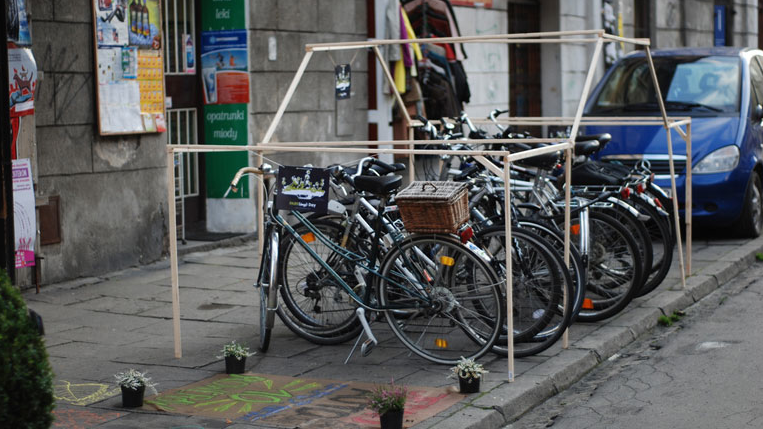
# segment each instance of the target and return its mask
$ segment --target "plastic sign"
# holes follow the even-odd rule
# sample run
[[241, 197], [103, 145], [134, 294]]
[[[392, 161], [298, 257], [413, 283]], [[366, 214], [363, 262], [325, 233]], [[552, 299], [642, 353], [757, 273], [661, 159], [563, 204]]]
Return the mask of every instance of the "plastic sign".
[[329, 185], [330, 178], [329, 169], [309, 167], [302, 167], [284, 166], [279, 168], [278, 180], [277, 184], [276, 209], [281, 210], [291, 210], [305, 212], [326, 213], [328, 207]]

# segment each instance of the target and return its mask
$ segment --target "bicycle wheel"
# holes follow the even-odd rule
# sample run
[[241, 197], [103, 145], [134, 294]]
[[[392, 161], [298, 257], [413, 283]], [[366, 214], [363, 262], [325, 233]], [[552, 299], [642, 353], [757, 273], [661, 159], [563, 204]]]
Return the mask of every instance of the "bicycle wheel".
[[675, 242], [670, 227], [670, 220], [667, 213], [661, 214], [649, 203], [637, 197], [633, 199], [634, 205], [640, 213], [649, 217], [644, 223], [650, 237], [653, 249], [653, 262], [646, 281], [639, 292], [637, 296], [643, 296], [657, 288], [662, 282], [669, 272], [673, 258], [673, 250]]
[[602, 213], [591, 211], [590, 216], [590, 253], [588, 257], [588, 272], [586, 296], [590, 305], [584, 306], [578, 316], [578, 320], [585, 322], [591, 322], [603, 320], [614, 315], [627, 306], [640, 289], [642, 276], [642, 264], [638, 248], [632, 234], [615, 219]]
[[[294, 332], [309, 341], [319, 344], [339, 344], [359, 335], [362, 327], [356, 317], [355, 310], [357, 306], [343, 288], [291, 234], [284, 236], [280, 249], [279, 273], [281, 286], [280, 291], [284, 306], [279, 306], [277, 313], [283, 322]], [[303, 225], [293, 227], [311, 249], [349, 284], [357, 284], [353, 271], [354, 264], [337, 254]], [[341, 225], [331, 221], [318, 219], [312, 222], [318, 231], [334, 243], [340, 243], [344, 229]], [[351, 250], [354, 245], [351, 241], [347, 246]]]
[[[642, 284], [638, 286], [641, 291], [647, 279], [647, 273], [651, 272], [653, 261], [653, 247], [650, 234], [642, 220], [637, 217], [633, 212], [619, 205], [616, 204], [610, 207], [604, 208], [593, 207], [593, 211], [598, 211], [612, 217], [621, 223], [632, 235], [638, 247], [641, 258], [642, 266]], [[633, 200], [629, 198], [626, 202], [631, 208], [635, 209]]]
[[393, 247], [382, 261], [378, 292], [379, 305], [390, 308], [385, 311], [385, 317], [391, 329], [401, 342], [414, 353], [434, 363], [455, 365], [461, 357], [477, 359], [489, 351], [499, 335], [504, 314], [498, 277], [491, 267], [476, 253], [468, 249], [458, 240], [449, 236], [437, 234], [415, 234]]
[[275, 231], [272, 225], [268, 225], [265, 235], [266, 239], [263, 249], [258, 275], [257, 285], [260, 293], [259, 347], [260, 351], [265, 352], [268, 350], [271, 337], [271, 332], [274, 325], [274, 317], [277, 300], [277, 294], [271, 288], [277, 289], [276, 278], [276, 273], [278, 257], [278, 250], [279, 236], [277, 231]]
[[[563, 259], [544, 238], [520, 227], [514, 227], [512, 231], [512, 312], [514, 357], [524, 357], [537, 354], [551, 347], [561, 336], [566, 328], [571, 324], [575, 297], [574, 283], [569, 271], [564, 266]], [[493, 258], [492, 266], [505, 278], [505, 227], [498, 226], [481, 231], [475, 239]], [[508, 341], [505, 324], [501, 335], [493, 348], [493, 352], [504, 356], [508, 355]]]

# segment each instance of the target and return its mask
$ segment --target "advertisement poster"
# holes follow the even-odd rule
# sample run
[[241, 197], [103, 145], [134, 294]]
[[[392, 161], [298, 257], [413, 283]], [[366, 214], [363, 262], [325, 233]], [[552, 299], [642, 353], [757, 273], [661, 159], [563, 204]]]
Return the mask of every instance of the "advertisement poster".
[[211, 31], [202, 33], [201, 56], [201, 68], [205, 99], [205, 104], [236, 104], [249, 102], [249, 83], [247, 45], [247, 37], [246, 30], [232, 30], [230, 31]]
[[27, 46], [31, 45], [31, 36], [26, 5], [27, 0], [5, 0], [6, 10], [6, 19], [7, 41], [20, 45]]
[[279, 170], [277, 182], [276, 210], [291, 210], [305, 212], [325, 213], [328, 206], [329, 170], [325, 168], [281, 166]]
[[335, 98], [338, 100], [346, 99], [350, 98], [351, 84], [351, 69], [349, 64], [344, 64], [335, 66]]
[[202, 31], [230, 30], [245, 29], [247, 12], [246, 5], [246, 0], [217, 0], [213, 1], [205, 1], [201, 2], [201, 19]]
[[184, 69], [185, 73], [190, 74], [195, 74], [196, 70], [195, 63], [195, 52], [193, 39], [192, 35], [188, 34], [183, 34], [184, 58]]
[[34, 94], [37, 83], [37, 66], [31, 50], [27, 48], [8, 49], [8, 57], [10, 109], [10, 117], [17, 117], [34, 114]]
[[[226, 104], [224, 105], [205, 105], [203, 109], [204, 113], [204, 140], [205, 144], [226, 145], [248, 145], [248, 109], [247, 104]], [[205, 154], [206, 162], [206, 172], [207, 194], [208, 198], [222, 198], [230, 182], [231, 178], [239, 168], [248, 165], [248, 152], [242, 151], [240, 152], [229, 152], [209, 153]], [[248, 181], [242, 181], [241, 191], [228, 198], [249, 198], [249, 192]]]
[[96, 13], [96, 40], [99, 47], [104, 46], [123, 46], [128, 44], [128, 18], [126, 8], [126, 1], [120, 0], [97, 0]]
[[161, 40], [161, 25], [158, 0], [131, 0], [128, 8], [129, 18], [129, 25], [128, 29], [129, 35], [129, 44], [134, 46], [149, 47], [155, 50], [161, 49], [162, 45]]
[[12, 181], [14, 208], [15, 259], [15, 268], [21, 268], [35, 265], [34, 254], [36, 231], [35, 202], [32, 177], [31, 164], [29, 159], [12, 160]]

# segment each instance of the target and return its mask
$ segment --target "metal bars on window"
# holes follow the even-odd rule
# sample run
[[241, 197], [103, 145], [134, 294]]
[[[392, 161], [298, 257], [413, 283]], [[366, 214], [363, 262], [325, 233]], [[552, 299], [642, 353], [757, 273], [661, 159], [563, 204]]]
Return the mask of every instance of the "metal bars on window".
[[[179, 235], [183, 243], [185, 243], [185, 199], [189, 197], [195, 197], [199, 195], [199, 176], [198, 153], [175, 153], [174, 159], [175, 171], [175, 203], [181, 218]], [[197, 109], [193, 108], [185, 109], [167, 109], [167, 135], [169, 144], [198, 144], [197, 135]]]
[[190, 35], [192, 46], [196, 47], [195, 32], [195, 21], [194, 0], [164, 0], [164, 29], [166, 45], [164, 52], [165, 75], [182, 74], [186, 74], [186, 44], [185, 35]]

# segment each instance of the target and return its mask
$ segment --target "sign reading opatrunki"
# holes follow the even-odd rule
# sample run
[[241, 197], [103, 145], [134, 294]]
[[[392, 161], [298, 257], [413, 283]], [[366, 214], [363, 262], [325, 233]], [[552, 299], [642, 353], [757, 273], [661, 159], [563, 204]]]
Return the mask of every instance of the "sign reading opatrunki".
[[[260, 374], [221, 374], [182, 388], [170, 390], [146, 399], [144, 408], [152, 407], [158, 410], [176, 413], [211, 417], [251, 423], [255, 422], [278, 427], [301, 427], [338, 429], [378, 427], [379, 417], [367, 407], [367, 395], [376, 386], [371, 383], [352, 382], [299, 378]], [[448, 392], [446, 388], [420, 387], [408, 386], [409, 393], [405, 409], [405, 426], [410, 427], [447, 409], [463, 399], [464, 395]]]

